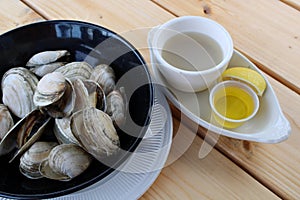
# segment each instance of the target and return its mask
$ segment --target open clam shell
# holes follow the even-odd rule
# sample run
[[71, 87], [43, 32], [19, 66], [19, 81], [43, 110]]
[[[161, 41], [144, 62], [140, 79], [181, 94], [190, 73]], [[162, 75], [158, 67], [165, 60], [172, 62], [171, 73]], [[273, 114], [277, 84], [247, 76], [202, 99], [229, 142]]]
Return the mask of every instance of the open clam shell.
[[31, 112], [26, 116], [20, 120], [12, 127], [1, 141], [0, 144], [0, 156], [4, 155], [9, 153], [15, 149], [17, 150], [17, 152], [14, 156], [14, 158], [16, 157], [28, 149], [42, 134], [43, 133], [46, 126], [50, 120], [51, 119], [47, 116], [43, 114], [38, 110], [34, 110]]
[[76, 112], [83, 109], [88, 107], [92, 107], [93, 106], [93, 102], [90, 100], [89, 93], [88, 89], [85, 86], [81, 79], [78, 79], [73, 82], [74, 84], [74, 90], [76, 94], [75, 104], [74, 106], [74, 110], [72, 111]]

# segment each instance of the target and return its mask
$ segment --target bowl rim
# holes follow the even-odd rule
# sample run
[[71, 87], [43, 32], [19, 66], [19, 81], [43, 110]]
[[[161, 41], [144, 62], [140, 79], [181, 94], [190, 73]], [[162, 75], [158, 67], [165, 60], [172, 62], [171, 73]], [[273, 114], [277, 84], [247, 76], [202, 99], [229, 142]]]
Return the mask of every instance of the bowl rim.
[[[211, 108], [216, 115], [223, 120], [226, 121], [233, 123], [242, 123], [247, 121], [253, 118], [257, 113], [259, 109], [260, 105], [259, 99], [257, 95], [253, 89], [249, 86], [239, 81], [231, 80], [226, 80], [228, 81], [224, 81], [220, 82], [213, 87], [210, 92], [209, 97], [209, 103]], [[253, 96], [253, 101], [255, 106], [253, 111], [252, 112], [248, 117], [240, 119], [235, 119], [229, 118], [219, 113], [215, 107], [214, 103], [214, 96], [215, 92], [222, 88], [228, 87], [226, 86], [230, 86], [237, 87], [243, 90], [248, 93], [252, 98]]]
[[[134, 151], [140, 143], [146, 132], [150, 123], [153, 109], [154, 101], [154, 88], [153, 81], [151, 77], [149, 69], [145, 60], [139, 51], [127, 40], [123, 37], [117, 33], [101, 25], [85, 21], [68, 19], [59, 19], [57, 20], [50, 20], [40, 21], [34, 22], [17, 27], [7, 31], [0, 34], [0, 38], [6, 36], [15, 32], [20, 31], [31, 28], [38, 25], [51, 25], [60, 23], [81, 25], [88, 26], [104, 31], [112, 35], [107, 37], [113, 37], [115, 38], [132, 50], [137, 59], [140, 61], [141, 65], [145, 71], [145, 74], [148, 80], [149, 90], [149, 109], [147, 113], [147, 116], [138, 136], [136, 139], [127, 151], [130, 152]], [[0, 190], [0, 196], [7, 198], [29, 199], [36, 198], [51, 198], [63, 196], [74, 192], [79, 191], [97, 182], [103, 180], [103, 178], [107, 176], [116, 170], [119, 170], [118, 167], [122, 166], [122, 162], [126, 161], [129, 156], [127, 152], [126, 156], [123, 156], [121, 160], [119, 160], [115, 163], [113, 167], [108, 167], [108, 169], [104, 171], [104, 173], [92, 178], [92, 179], [65, 189], [58, 191], [51, 192], [43, 194], [42, 193], [22, 194], [16, 194], [5, 192]]]
[[[173, 29], [168, 29], [169, 26], [173, 24], [178, 22], [192, 19], [195, 20], [199, 20], [204, 21], [207, 23], [213, 24], [217, 27], [223, 32], [227, 39], [228, 45], [227, 50], [229, 51], [225, 52], [224, 57], [221, 62], [220, 62], [216, 65], [215, 66], [205, 70], [201, 70], [193, 71], [181, 69], [173, 66], [169, 64], [166, 60], [162, 58], [162, 56], [157, 48], [153, 47], [153, 44], [157, 44], [156, 43], [158, 39], [158, 34], [153, 33], [153, 37], [151, 42], [152, 44], [152, 48], [151, 48], [156, 58], [163, 65], [159, 65], [159, 67], [162, 67], [166, 69], [166, 70], [170, 70], [177, 73], [188, 75], [192, 76], [205, 75], [212, 73], [214, 73], [219, 70], [221, 70], [224, 65], [229, 62], [233, 54], [234, 49], [233, 46], [233, 41], [231, 36], [229, 33], [222, 25], [215, 21], [211, 19], [205, 17], [197, 16], [182, 16], [170, 20], [163, 24], [157, 27], [157, 31], [159, 31], [162, 29], [168, 30], [172, 30]], [[179, 33], [184, 34], [184, 31]]]

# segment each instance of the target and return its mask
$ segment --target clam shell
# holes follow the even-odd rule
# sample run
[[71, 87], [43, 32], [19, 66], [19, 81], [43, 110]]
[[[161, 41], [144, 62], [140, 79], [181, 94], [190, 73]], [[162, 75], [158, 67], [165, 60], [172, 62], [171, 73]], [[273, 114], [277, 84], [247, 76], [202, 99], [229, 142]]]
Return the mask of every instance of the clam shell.
[[106, 95], [110, 93], [115, 87], [115, 75], [114, 71], [109, 65], [105, 64], [99, 64], [101, 65], [97, 65], [93, 70], [91, 74], [90, 79], [96, 81], [103, 89]]
[[47, 74], [50, 73], [54, 72], [57, 69], [65, 65], [67, 63], [65, 62], [55, 62], [53, 63], [47, 64], [39, 66], [37, 66], [30, 68], [30, 72], [31, 71], [35, 74], [40, 77], [42, 77]]
[[114, 123], [119, 126], [123, 124], [125, 120], [125, 105], [124, 100], [120, 92], [116, 90], [113, 90], [107, 97], [107, 111], [106, 111], [111, 117]]
[[40, 173], [45, 177], [56, 180], [68, 181], [79, 175], [87, 169], [92, 161], [92, 157], [80, 147], [76, 145], [72, 144], [62, 144], [53, 148], [50, 153], [47, 160], [43, 161], [40, 166]]
[[78, 79], [85, 80], [89, 78], [91, 74], [92, 70], [92, 68], [88, 63], [84, 62], [71, 62], [57, 69], [56, 72], [60, 72], [61, 73], [67, 78], [71, 81], [73, 81]]
[[70, 125], [70, 118], [68, 117], [67, 117], [60, 119], [56, 118], [55, 121], [54, 127], [53, 131], [56, 137], [60, 144], [64, 144], [62, 143], [69, 144], [76, 144], [80, 146], [80, 144], [74, 136], [71, 130]]
[[2, 98], [3, 104], [5, 104], [14, 115], [20, 118], [22, 118], [37, 107], [33, 104], [33, 97], [38, 81], [34, 74], [27, 69], [22, 67], [14, 68], [9, 70], [3, 75], [1, 85], [3, 95]]
[[37, 87], [33, 97], [33, 101], [36, 106], [40, 107], [47, 106], [56, 102], [63, 96], [67, 87], [67, 83], [65, 78], [62, 73], [57, 72], [53, 72], [48, 74], [41, 78], [37, 85]]
[[106, 112], [106, 96], [103, 89], [102, 88], [96, 81], [90, 80], [84, 80], [83, 83], [86, 88], [88, 91], [90, 101], [92, 104], [92, 106], [105, 112]]
[[74, 90], [76, 94], [76, 97], [75, 104], [73, 112], [76, 112], [83, 109], [90, 107], [96, 107], [101, 110], [106, 111], [106, 98], [104, 92], [99, 84], [94, 81], [90, 80], [82, 80], [78, 79], [73, 82], [74, 84]]
[[36, 54], [31, 57], [27, 63], [26, 66], [35, 66], [48, 64], [57, 61], [59, 59], [64, 56], [70, 55], [70, 53], [66, 50], [59, 50], [55, 51], [44, 51]]
[[73, 85], [71, 81], [66, 78], [66, 88], [62, 97], [57, 101], [56, 102], [49, 105], [41, 108], [42, 111], [47, 113], [50, 116], [54, 118], [62, 118], [70, 116], [72, 114], [74, 107], [76, 98], [76, 94], [75, 94]]
[[[38, 140], [45, 131], [45, 129], [47, 126], [50, 120], [50, 118], [45, 116], [42, 117], [37, 119], [36, 120], [29, 123], [29, 127], [27, 128], [24, 124], [23, 127], [20, 129], [25, 128], [23, 129], [27, 131], [20, 131], [18, 132], [17, 145], [18, 143], [17, 147], [19, 148], [15, 154], [11, 159], [9, 162], [13, 162], [17, 157], [21, 155], [33, 144]], [[31, 125], [30, 127], [30, 123], [33, 123], [32, 127]]]
[[73, 111], [76, 112], [85, 108], [93, 106], [93, 102], [90, 100], [89, 93], [88, 89], [85, 86], [81, 79], [78, 79], [73, 82], [74, 84], [74, 90], [76, 94], [76, 97], [74, 109]]
[[98, 160], [101, 161], [101, 159], [111, 155], [118, 151], [120, 143], [118, 135], [110, 117], [104, 112], [95, 108], [91, 107], [77, 112], [72, 115], [71, 120], [71, 128], [72, 132], [77, 139], [85, 150]]
[[17, 122], [7, 133], [0, 143], [0, 156], [8, 153], [15, 149], [18, 151], [15, 155], [13, 159], [28, 149], [30, 146], [32, 144], [39, 138], [44, 131], [44, 130], [50, 119], [50, 118], [41, 113], [39, 110], [34, 110]]
[[54, 147], [58, 145], [58, 143], [54, 142], [35, 142], [22, 156], [20, 159], [19, 169], [22, 174], [31, 179], [36, 179], [44, 177], [40, 173], [39, 169], [40, 163], [47, 158], [50, 152]]
[[0, 104], [0, 140], [6, 135], [9, 130], [13, 127], [14, 123], [13, 119], [7, 107], [8, 106], [6, 106], [2, 104]]

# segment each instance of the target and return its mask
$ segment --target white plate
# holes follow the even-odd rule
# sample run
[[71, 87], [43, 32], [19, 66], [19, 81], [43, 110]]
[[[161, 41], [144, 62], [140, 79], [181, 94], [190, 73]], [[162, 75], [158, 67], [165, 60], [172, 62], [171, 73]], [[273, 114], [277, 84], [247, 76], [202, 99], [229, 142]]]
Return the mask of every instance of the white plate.
[[[135, 151], [125, 163], [112, 173], [100, 181], [82, 190], [75, 193], [53, 199], [58, 200], [92, 200], [96, 199], [107, 200], [129, 200], [137, 199], [143, 195], [146, 192], [156, 179], [160, 173], [167, 159], [170, 149], [172, 141], [173, 126], [171, 112], [168, 104], [163, 94], [156, 89], [155, 92], [155, 100], [153, 108], [150, 126], [145, 136]], [[0, 198], [4, 200], [6, 198]]]
[[265, 79], [267, 83], [267, 87], [263, 96], [260, 100], [260, 109], [255, 117], [238, 128], [229, 130], [219, 126], [214, 123], [211, 117], [211, 109], [209, 103], [209, 89], [202, 92], [194, 93], [190, 93], [182, 92], [170, 86], [163, 76], [155, 66], [155, 63], [152, 62], [152, 70], [156, 81], [164, 87], [163, 91], [168, 98], [178, 109], [192, 120], [200, 125], [213, 132], [230, 137], [238, 139], [260, 142], [267, 143], [277, 143], [287, 139], [291, 131], [290, 124], [283, 114], [273, 89], [266, 77], [261, 72], [257, 67], [244, 56], [242, 54], [235, 50], [232, 58], [228, 67], [240, 66], [241, 67], [249, 67], [259, 72]]

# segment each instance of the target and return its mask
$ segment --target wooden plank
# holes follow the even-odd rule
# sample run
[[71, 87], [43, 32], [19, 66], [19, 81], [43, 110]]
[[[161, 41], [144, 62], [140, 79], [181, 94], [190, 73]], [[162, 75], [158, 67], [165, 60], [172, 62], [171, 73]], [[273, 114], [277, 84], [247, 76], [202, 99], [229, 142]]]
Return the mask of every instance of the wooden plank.
[[[196, 141], [191, 149], [180, 159], [165, 169], [158, 180], [143, 198], [159, 199], [166, 198], [182, 198], [201, 199], [202, 197], [213, 198], [228, 196], [241, 197], [246, 198], [244, 194], [250, 195], [247, 197], [259, 197], [264, 196], [267, 198], [276, 198], [273, 194], [232, 162], [215, 150], [209, 157], [202, 160], [197, 159], [197, 153], [201, 140], [197, 137]], [[48, 19], [75, 19], [87, 21], [105, 26], [117, 32], [128, 32], [135, 33], [129, 36], [125, 34], [134, 45], [141, 45], [141, 47], [146, 47], [146, 40], [147, 32], [145, 28], [154, 26], [164, 22], [174, 17], [170, 14], [151, 2], [143, 0], [112, 1], [96, 0], [82, 1], [78, 0], [72, 1], [58, 1], [52, 0], [48, 1], [38, 0], [26, 0], [26, 3]], [[185, 129], [182, 134], [188, 134], [192, 132]], [[172, 148], [179, 148], [176, 144]], [[137, 28], [142, 30], [136, 32]]]
[[300, 70], [299, 66], [300, 38], [300, 12], [289, 6], [277, 0], [251, 0], [247, 1], [233, 0], [228, 1], [194, 0], [181, 1], [173, 0], [155, 0], [155, 2], [178, 16], [187, 15], [193, 15], [204, 16], [216, 20], [226, 28], [233, 37], [235, 48], [245, 54], [261, 68], [261, 69], [300, 94]]
[[28, 7], [21, 2], [17, 0], [1, 0], [0, 3], [0, 34], [1, 34], [16, 27], [24, 25], [30, 23], [43, 20], [43, 18], [33, 11]]
[[281, 1], [294, 8], [300, 11], [300, 1], [298, 0], [281, 0]]
[[[275, 199], [279, 198], [262, 186], [254, 179], [247, 174], [221, 154], [215, 150], [212, 150], [208, 156], [203, 159], [199, 159], [198, 156], [199, 149], [202, 144], [203, 140], [198, 137], [196, 137], [189, 149], [177, 160], [163, 169], [162, 172], [152, 187], [145, 193], [141, 199], [222, 199]], [[180, 134], [182, 143], [187, 143], [190, 139], [189, 135], [194, 135], [194, 133], [186, 127], [181, 125], [178, 120], [173, 120], [174, 124], [175, 130], [180, 126], [180, 131], [176, 134]], [[169, 157], [171, 158], [182, 150], [179, 144], [173, 146]]]
[[[292, 128], [292, 132], [289, 138], [284, 142], [276, 144], [266, 144], [250, 142], [227, 138], [228, 137], [222, 137], [218, 138], [217, 135], [210, 134], [210, 140], [217, 141], [216, 148], [218, 149], [230, 158], [254, 177], [278, 195], [284, 199], [300, 199], [300, 153], [299, 155], [300, 148], [299, 144], [300, 138], [299, 131], [300, 133], [300, 119], [299, 115], [300, 105], [300, 96], [279, 83], [270, 77], [268, 77], [277, 95], [284, 113], [290, 122]], [[195, 127], [195, 124], [190, 120], [184, 116], [174, 107], [172, 107], [173, 114], [178, 118], [181, 118], [182, 121], [190, 127]], [[199, 128], [198, 133], [203, 139], [206, 135], [207, 131], [200, 127]]]
[[61, 1], [51, 0], [47, 1], [37, 0], [22, 0], [27, 4], [47, 19], [68, 19], [86, 21], [106, 27], [122, 36], [131, 42], [141, 53], [146, 60], [149, 61], [149, 53], [147, 47], [147, 34], [149, 29], [174, 17], [174, 16], [166, 12], [161, 8], [149, 1], [142, 1], [136, 0], [132, 1], [128, 0], [123, 1], [121, 0], [116, 1], [90, 0], [83, 1], [79, 0], [67, 0]]
[[[136, 0], [132, 1], [124, 0], [126, 1], [108, 1], [88, 0], [84, 2], [77, 0], [70, 0], [58, 1], [52, 0], [48, 1], [32, 0], [22, 0], [27, 4], [43, 16], [48, 19], [72, 19], [86, 21], [102, 25], [119, 33], [121, 33], [124, 31], [128, 31], [128, 27], [134, 28], [145, 27], [152, 27], [152, 26], [162, 22], [165, 19], [170, 19], [171, 15], [165, 12], [150, 2], [140, 1]], [[156, 12], [159, 11], [164, 15], [160, 18], [156, 17]]]

